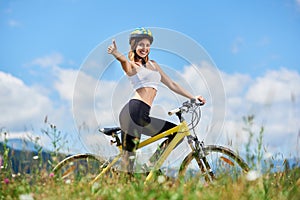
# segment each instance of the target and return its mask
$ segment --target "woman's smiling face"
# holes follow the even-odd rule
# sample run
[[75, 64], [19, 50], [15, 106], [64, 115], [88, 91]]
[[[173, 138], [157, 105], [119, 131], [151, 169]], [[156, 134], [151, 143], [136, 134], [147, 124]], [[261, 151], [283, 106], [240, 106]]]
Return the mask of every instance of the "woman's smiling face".
[[150, 45], [150, 40], [146, 38], [145, 38], [141, 40], [140, 40], [137, 45], [136, 50], [137, 55], [141, 57], [141, 58], [145, 58], [150, 52], [150, 48], [151, 44]]

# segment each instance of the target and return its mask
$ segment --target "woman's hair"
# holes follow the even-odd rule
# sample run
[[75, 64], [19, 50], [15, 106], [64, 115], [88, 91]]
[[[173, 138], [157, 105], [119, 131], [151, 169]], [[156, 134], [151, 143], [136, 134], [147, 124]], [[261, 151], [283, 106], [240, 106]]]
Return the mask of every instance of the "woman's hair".
[[149, 54], [145, 57], [145, 59], [142, 58], [137, 55], [136, 50], [139, 40], [140, 41], [145, 38], [135, 38], [130, 41], [130, 50], [128, 54], [128, 57], [130, 61], [134, 61], [135, 62], [141, 59], [142, 59], [142, 64], [146, 64], [148, 62], [149, 58], [148, 56]]

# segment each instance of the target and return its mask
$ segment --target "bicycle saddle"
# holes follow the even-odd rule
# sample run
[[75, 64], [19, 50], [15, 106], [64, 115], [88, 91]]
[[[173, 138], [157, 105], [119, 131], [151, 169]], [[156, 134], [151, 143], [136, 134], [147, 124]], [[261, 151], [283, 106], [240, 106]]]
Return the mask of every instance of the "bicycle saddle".
[[112, 134], [117, 134], [121, 132], [118, 132], [122, 129], [119, 127], [113, 127], [111, 128], [103, 128], [99, 129], [99, 131], [109, 136], [112, 136]]

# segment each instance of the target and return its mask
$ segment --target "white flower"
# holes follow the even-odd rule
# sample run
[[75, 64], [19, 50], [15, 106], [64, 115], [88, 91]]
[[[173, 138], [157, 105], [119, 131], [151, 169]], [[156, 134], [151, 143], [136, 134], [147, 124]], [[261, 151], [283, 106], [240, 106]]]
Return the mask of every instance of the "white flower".
[[264, 159], [266, 159], [267, 160], [272, 158], [273, 154], [269, 152], [268, 152], [264, 154]]
[[37, 155], [32, 157], [34, 158], [32, 159], [37, 160], [39, 157]]
[[163, 175], [158, 176], [158, 180], [157, 178], [158, 183], [160, 183], [160, 184], [164, 182], [165, 182], [166, 179], [165, 178]]
[[246, 179], [249, 181], [253, 181], [257, 179], [261, 176], [261, 173], [258, 171], [252, 170], [248, 172], [246, 176]]
[[67, 184], [70, 184], [72, 182], [70, 181], [72, 180], [69, 179], [65, 180], [66, 185]]
[[33, 194], [22, 194], [20, 195], [19, 196], [19, 200], [34, 200], [33, 196], [31, 195]]

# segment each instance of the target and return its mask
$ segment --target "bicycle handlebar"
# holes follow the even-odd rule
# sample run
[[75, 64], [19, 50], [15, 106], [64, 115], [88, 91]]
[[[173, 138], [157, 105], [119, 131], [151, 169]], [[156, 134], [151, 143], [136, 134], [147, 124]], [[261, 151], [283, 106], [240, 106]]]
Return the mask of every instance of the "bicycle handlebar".
[[203, 106], [204, 104], [205, 103], [201, 102], [198, 103], [196, 99], [192, 99], [189, 101], [187, 101], [183, 103], [181, 107], [174, 109], [168, 112], [168, 115], [172, 115], [180, 112], [182, 113], [184, 112], [188, 112], [190, 108], [199, 107], [199, 106]]

